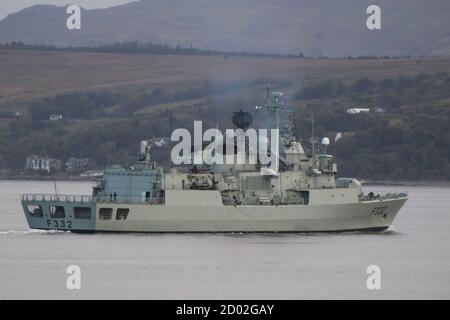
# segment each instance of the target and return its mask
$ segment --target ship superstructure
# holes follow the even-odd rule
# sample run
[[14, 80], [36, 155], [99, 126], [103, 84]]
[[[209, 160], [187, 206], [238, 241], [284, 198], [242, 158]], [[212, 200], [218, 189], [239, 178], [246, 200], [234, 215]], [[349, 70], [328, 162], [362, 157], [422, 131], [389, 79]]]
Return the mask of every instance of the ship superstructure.
[[[258, 162], [253, 164], [227, 164], [204, 166], [192, 165], [172, 166], [168, 173], [151, 159], [153, 141], [141, 141], [138, 163], [131, 167], [113, 166], [106, 169], [102, 177], [93, 188], [93, 194], [88, 196], [55, 195], [22, 195], [22, 205], [30, 228], [68, 230], [82, 232], [105, 231], [138, 232], [295, 232], [361, 230], [383, 230], [389, 227], [407, 198], [407, 193], [381, 195], [363, 194], [360, 182], [354, 178], [337, 178], [337, 165], [333, 156], [326, 153], [326, 147], [329, 143], [327, 138], [322, 139], [322, 148], [312, 147], [310, 152], [306, 152], [294, 134], [294, 112], [284, 104], [283, 93], [268, 91], [264, 106], [255, 108], [253, 115], [242, 111], [233, 113], [233, 123], [237, 129], [248, 130], [255, 118], [269, 129], [279, 129], [279, 156], [274, 170]], [[225, 153], [225, 158], [239, 155]]]

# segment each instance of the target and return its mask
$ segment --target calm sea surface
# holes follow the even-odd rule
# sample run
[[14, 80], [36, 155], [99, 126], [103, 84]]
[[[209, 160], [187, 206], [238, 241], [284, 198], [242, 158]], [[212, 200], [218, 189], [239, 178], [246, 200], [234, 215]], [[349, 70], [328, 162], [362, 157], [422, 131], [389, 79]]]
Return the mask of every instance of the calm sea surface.
[[[382, 234], [366, 233], [306, 234], [99, 234], [81, 235], [64, 232], [30, 231], [19, 205], [19, 194], [54, 192], [53, 182], [0, 181], [0, 298], [74, 299], [87, 298], [112, 299], [229, 299], [370, 299], [421, 298], [450, 299], [450, 188], [420, 187], [365, 187], [375, 192], [408, 191], [410, 198], [395, 220], [393, 229]], [[59, 193], [78, 194], [89, 194], [92, 183], [84, 182], [57, 182]], [[81, 267], [81, 290], [66, 290], [66, 267], [75, 264]], [[381, 290], [368, 290], [366, 286], [366, 267], [377, 264], [381, 269]]]

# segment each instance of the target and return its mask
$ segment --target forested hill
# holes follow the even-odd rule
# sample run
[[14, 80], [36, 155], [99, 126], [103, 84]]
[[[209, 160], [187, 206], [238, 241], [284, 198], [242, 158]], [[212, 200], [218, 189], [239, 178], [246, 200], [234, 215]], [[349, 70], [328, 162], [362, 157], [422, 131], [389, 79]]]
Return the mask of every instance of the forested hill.
[[[339, 161], [340, 174], [376, 180], [450, 180], [450, 76], [445, 73], [431, 74], [418, 74], [413, 77], [401, 77], [372, 81], [366, 78], [360, 78], [348, 86], [327, 82], [300, 89], [297, 99], [310, 101], [305, 110], [314, 111], [317, 120], [319, 136], [331, 135], [335, 132], [346, 132], [341, 139], [331, 145], [330, 152], [334, 154]], [[370, 114], [345, 114], [347, 106], [354, 106], [371, 109]], [[307, 123], [303, 122], [303, 127], [307, 127]]]
[[[29, 174], [24, 168], [26, 158], [33, 154], [59, 159], [64, 163], [72, 157], [92, 159], [91, 168], [102, 168], [109, 163], [134, 163], [140, 140], [155, 136], [169, 136], [171, 119], [173, 128], [191, 128], [194, 120], [203, 120], [205, 128], [231, 128], [231, 112], [239, 110], [254, 110], [254, 106], [263, 103], [266, 85], [271, 83], [274, 89], [284, 91], [288, 103], [296, 112], [296, 133], [308, 149], [311, 129], [310, 118], [314, 111], [316, 137], [329, 137], [331, 141], [329, 151], [337, 156], [339, 176], [352, 176], [375, 180], [450, 180], [450, 60], [446, 58], [366, 60], [352, 59], [332, 60], [322, 59], [236, 57], [226, 59], [214, 56], [96, 54], [88, 53], [0, 51], [0, 66], [6, 73], [0, 74], [0, 175], [14, 177]], [[155, 149], [156, 159], [168, 166], [169, 149]], [[347, 114], [348, 108], [371, 108], [368, 114]], [[51, 115], [61, 115], [62, 119], [50, 120]], [[335, 141], [338, 132], [342, 138]]]

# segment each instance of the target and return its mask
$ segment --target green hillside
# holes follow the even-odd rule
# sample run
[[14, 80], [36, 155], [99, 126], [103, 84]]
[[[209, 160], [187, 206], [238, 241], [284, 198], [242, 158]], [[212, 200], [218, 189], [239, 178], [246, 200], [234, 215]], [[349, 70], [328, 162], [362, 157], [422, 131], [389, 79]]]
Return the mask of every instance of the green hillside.
[[[92, 159], [92, 168], [102, 168], [108, 163], [130, 163], [134, 160], [140, 140], [154, 136], [166, 136], [170, 134], [169, 119], [172, 115], [173, 128], [191, 128], [193, 120], [204, 120], [204, 127], [229, 128], [232, 110], [250, 110], [263, 103], [266, 84], [285, 92], [289, 104], [295, 108], [297, 133], [308, 147], [311, 113], [314, 112], [317, 137], [331, 137], [330, 151], [336, 155], [341, 176], [356, 176], [368, 179], [397, 180], [449, 180], [450, 120], [450, 58], [398, 59], [310, 59], [271, 57], [235, 57], [211, 56], [114, 54], [0, 50], [0, 67], [7, 72], [0, 73], [0, 169], [2, 176], [15, 176], [28, 174], [24, 169], [26, 157], [32, 154], [45, 155], [65, 161], [71, 157]], [[375, 108], [385, 109], [379, 113], [348, 115], [345, 110], [352, 107]], [[156, 158], [168, 164], [168, 149], [160, 148]], [[56, 122], [48, 120], [51, 114], [61, 114], [64, 118]], [[336, 132], [342, 132], [343, 138], [334, 143]]]

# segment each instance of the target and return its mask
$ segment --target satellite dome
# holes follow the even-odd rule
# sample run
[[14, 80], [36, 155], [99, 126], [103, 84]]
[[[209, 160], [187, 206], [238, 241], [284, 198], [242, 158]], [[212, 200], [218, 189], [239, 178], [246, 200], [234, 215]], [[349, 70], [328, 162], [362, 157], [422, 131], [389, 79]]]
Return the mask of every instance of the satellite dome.
[[327, 146], [328, 145], [330, 144], [330, 141], [328, 137], [324, 137], [322, 140], [322, 144]]

